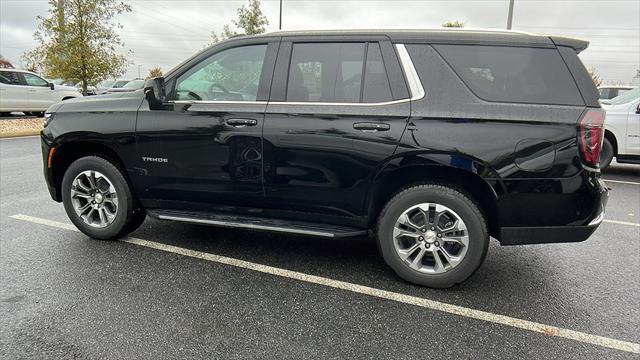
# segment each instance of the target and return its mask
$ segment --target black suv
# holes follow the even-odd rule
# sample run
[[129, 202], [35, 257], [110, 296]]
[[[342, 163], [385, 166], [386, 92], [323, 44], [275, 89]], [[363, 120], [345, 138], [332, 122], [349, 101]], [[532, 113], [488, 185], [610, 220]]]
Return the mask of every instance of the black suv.
[[162, 77], [148, 80], [143, 90], [67, 101], [50, 107], [41, 139], [45, 176], [52, 199], [62, 202], [72, 222], [84, 233], [95, 239], [116, 239], [136, 229], [148, 215], [158, 219], [328, 237], [352, 237], [375, 233], [380, 252], [389, 266], [401, 277], [413, 283], [434, 287], [448, 287], [467, 279], [484, 261], [491, 235], [503, 245], [583, 241], [593, 233], [603, 219], [607, 193], [598, 171], [604, 113], [599, 106], [598, 92], [577, 55], [589, 43], [575, 39], [508, 32], [438, 30], [434, 31], [356, 31], [284, 32], [230, 39], [198, 53]]

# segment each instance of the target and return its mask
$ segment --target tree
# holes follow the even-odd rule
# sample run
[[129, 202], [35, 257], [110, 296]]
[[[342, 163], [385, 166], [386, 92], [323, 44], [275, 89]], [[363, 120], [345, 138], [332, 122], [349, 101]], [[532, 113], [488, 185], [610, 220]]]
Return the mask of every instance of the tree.
[[450, 21], [443, 24], [442, 26], [446, 28], [464, 28], [464, 22], [461, 22], [457, 20], [455, 21]]
[[592, 79], [596, 87], [601, 85], [602, 84], [602, 80], [600, 76], [598, 74], [595, 68], [590, 68], [589, 67], [588, 72]]
[[10, 61], [1, 55], [0, 56], [0, 68], [12, 69], [14, 68]]
[[28, 67], [39, 68], [48, 76], [69, 79], [80, 79], [82, 83], [83, 94], [87, 94], [87, 87], [89, 83], [96, 83], [108, 77], [117, 77], [122, 75], [126, 69], [128, 61], [124, 56], [117, 53], [116, 48], [124, 46], [115, 30], [123, 27], [119, 24], [112, 22], [113, 17], [124, 12], [131, 12], [131, 6], [116, 0], [49, 0], [50, 7], [49, 14], [45, 17], [37, 16], [38, 27], [33, 37], [39, 42], [39, 46], [23, 55], [22, 60]]
[[147, 79], [152, 78], [159, 77], [163, 76], [163, 73], [160, 67], [155, 67], [151, 69], [150, 69], [148, 74]]
[[[233, 25], [243, 31], [242, 34], [247, 35], [252, 35], [264, 33], [266, 31], [265, 26], [269, 24], [269, 21], [263, 13], [261, 9], [259, 0], [248, 0], [248, 5], [243, 5], [237, 9], [237, 19], [232, 20]], [[211, 35], [213, 44], [218, 42], [240, 34], [229, 25], [225, 25], [221, 34], [219, 35], [214, 32]]]

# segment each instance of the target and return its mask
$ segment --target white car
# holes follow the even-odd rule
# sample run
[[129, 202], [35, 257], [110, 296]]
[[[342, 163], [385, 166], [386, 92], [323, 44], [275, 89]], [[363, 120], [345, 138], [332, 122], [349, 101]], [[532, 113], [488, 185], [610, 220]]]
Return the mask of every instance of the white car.
[[640, 89], [636, 88], [625, 92], [625, 93], [602, 104], [606, 111], [605, 124], [605, 134], [601, 156], [601, 168], [608, 166], [614, 157], [621, 163], [631, 163], [640, 164]]
[[599, 97], [602, 100], [608, 100], [624, 94], [626, 92], [635, 88], [635, 86], [619, 85], [605, 85], [598, 87]]
[[51, 105], [61, 101], [83, 96], [74, 86], [56, 85], [29, 71], [10, 69], [0, 69], [0, 114], [4, 116], [12, 112], [23, 112], [27, 114], [39, 115], [43, 115], [44, 111]]

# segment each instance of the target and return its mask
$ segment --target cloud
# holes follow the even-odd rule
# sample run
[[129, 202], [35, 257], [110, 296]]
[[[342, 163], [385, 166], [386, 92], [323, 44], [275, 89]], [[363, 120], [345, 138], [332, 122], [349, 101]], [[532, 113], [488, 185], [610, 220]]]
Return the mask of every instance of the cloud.
[[[590, 41], [591, 46], [580, 56], [588, 67], [595, 67], [605, 81], [629, 81], [640, 66], [640, 2], [634, 0], [620, 1], [537, 1], [516, 0], [513, 19], [514, 29], [538, 33], [572, 36]], [[464, 21], [466, 27], [481, 28], [505, 28], [509, 0], [481, 1], [341, 1], [327, 0], [321, 1], [283, 0], [283, 30], [312, 29], [393, 28], [439, 28], [445, 22], [452, 20]], [[117, 21], [125, 27], [119, 32], [127, 47], [122, 52], [132, 51], [130, 57], [133, 62], [126, 77], [137, 77], [139, 65], [143, 76], [151, 67], [160, 66], [165, 71], [192, 55], [209, 43], [211, 30], [218, 32], [235, 17], [237, 8], [247, 1], [202, 1], [130, 0], [133, 11], [118, 17]], [[47, 14], [48, 6], [47, 1], [29, 1], [1, 0], [0, 5], [0, 53], [17, 63], [21, 54], [36, 45], [31, 36], [36, 27], [35, 16]], [[262, 0], [263, 10], [270, 20], [269, 31], [278, 30], [278, 1]]]

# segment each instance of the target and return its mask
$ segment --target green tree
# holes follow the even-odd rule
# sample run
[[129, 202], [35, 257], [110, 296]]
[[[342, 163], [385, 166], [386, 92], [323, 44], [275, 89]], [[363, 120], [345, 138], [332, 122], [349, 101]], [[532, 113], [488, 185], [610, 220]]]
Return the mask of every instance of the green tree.
[[38, 27], [34, 35], [39, 44], [37, 48], [26, 53], [22, 56], [22, 61], [30, 67], [42, 69], [46, 76], [70, 79], [80, 79], [82, 83], [83, 94], [87, 94], [87, 86], [91, 83], [96, 83], [109, 77], [119, 77], [125, 72], [128, 61], [124, 56], [117, 53], [116, 49], [124, 45], [115, 30], [123, 27], [119, 24], [112, 21], [115, 15], [131, 11], [131, 7], [123, 2], [115, 0], [49, 0], [50, 7], [49, 14], [45, 17], [37, 16]]
[[443, 24], [442, 26], [446, 28], [464, 28], [464, 22], [461, 22], [457, 20], [455, 21], [449, 21]]
[[240, 33], [229, 26], [231, 25], [225, 25], [220, 35], [219, 35], [214, 32], [211, 33], [212, 40], [212, 44], [219, 42], [240, 34], [248, 35], [252, 35], [264, 33], [266, 30], [265, 26], [270, 23], [262, 11], [260, 1], [258, 0], [248, 0], [248, 5], [243, 5], [237, 9], [237, 19], [232, 20], [233, 25], [243, 32]]

